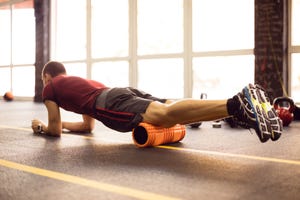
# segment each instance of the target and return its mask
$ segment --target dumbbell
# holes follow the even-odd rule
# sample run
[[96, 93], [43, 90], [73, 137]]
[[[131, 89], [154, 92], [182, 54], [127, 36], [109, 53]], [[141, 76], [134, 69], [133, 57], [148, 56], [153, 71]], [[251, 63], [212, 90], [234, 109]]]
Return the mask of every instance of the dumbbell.
[[295, 105], [293, 100], [291, 98], [287, 97], [276, 97], [273, 102], [273, 106], [277, 113], [279, 117], [282, 121], [283, 122], [283, 126], [288, 126], [294, 119], [294, 115], [293, 113], [295, 109]]

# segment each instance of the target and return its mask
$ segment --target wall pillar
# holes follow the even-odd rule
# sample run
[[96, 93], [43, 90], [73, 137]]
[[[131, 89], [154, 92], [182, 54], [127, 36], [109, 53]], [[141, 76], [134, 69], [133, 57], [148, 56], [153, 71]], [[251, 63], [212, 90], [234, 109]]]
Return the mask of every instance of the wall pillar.
[[35, 70], [35, 92], [34, 101], [37, 102], [42, 102], [42, 96], [43, 84], [41, 78], [42, 69], [44, 65], [45, 64], [49, 61], [50, 57], [50, 4], [50, 0], [34, 0], [35, 17], [36, 27], [36, 49]]
[[266, 88], [270, 95], [271, 100], [279, 96], [287, 95], [288, 88], [288, 76], [287, 49], [288, 45], [287, 32], [287, 0], [255, 0], [255, 47], [254, 51], [255, 57], [255, 82]]

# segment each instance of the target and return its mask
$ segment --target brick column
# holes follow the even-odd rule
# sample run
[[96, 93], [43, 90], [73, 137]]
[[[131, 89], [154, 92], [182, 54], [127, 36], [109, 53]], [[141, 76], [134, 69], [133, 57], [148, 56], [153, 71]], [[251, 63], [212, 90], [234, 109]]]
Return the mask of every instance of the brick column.
[[276, 97], [286, 95], [288, 85], [287, 78], [288, 80], [287, 50], [288, 43], [287, 36], [287, 0], [255, 0], [255, 48], [254, 52], [255, 56], [255, 82], [265, 87], [270, 94], [271, 100]]
[[41, 102], [42, 100], [42, 93], [43, 85], [41, 79], [41, 75], [42, 69], [45, 63], [49, 61], [50, 57], [50, 43], [49, 39], [50, 31], [50, 0], [34, 0], [35, 17], [36, 27], [36, 49], [35, 70], [35, 92], [34, 101], [37, 102]]

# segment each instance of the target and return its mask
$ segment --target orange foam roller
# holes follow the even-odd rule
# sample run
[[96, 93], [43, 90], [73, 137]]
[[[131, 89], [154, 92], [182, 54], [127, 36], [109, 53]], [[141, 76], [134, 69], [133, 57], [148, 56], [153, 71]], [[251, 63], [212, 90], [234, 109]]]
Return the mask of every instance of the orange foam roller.
[[146, 147], [155, 146], [163, 144], [173, 143], [178, 142], [184, 138], [185, 136], [186, 130], [184, 125], [180, 125], [178, 124], [174, 126], [169, 128], [165, 128], [159, 127], [146, 123], [141, 123], [132, 131], [132, 135], [135, 145], [139, 147]]

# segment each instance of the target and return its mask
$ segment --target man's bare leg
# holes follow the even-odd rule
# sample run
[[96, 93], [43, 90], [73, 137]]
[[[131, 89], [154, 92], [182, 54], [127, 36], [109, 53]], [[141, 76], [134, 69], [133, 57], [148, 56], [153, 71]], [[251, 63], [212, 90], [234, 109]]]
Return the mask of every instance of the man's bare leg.
[[150, 123], [156, 125], [166, 127], [172, 126], [176, 124], [186, 124], [201, 121], [210, 121], [228, 117], [229, 115], [227, 111], [227, 100], [205, 100], [187, 99], [180, 100], [169, 104], [164, 104], [157, 102], [152, 102], [149, 106], [145, 114], [143, 114], [144, 122]]
[[270, 138], [274, 141], [278, 140], [281, 135], [282, 129], [282, 123], [277, 114], [274, 110], [264, 89], [258, 85], [249, 84], [240, 92], [227, 100], [201, 100], [185, 99], [169, 104], [163, 104], [156, 102], [151, 103], [143, 116], [145, 122], [160, 126], [167, 127], [177, 124], [175, 123], [182, 124], [192, 123], [200, 121], [210, 121], [231, 116], [237, 123], [241, 127], [254, 129], [261, 142], [265, 142]]

